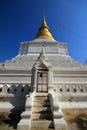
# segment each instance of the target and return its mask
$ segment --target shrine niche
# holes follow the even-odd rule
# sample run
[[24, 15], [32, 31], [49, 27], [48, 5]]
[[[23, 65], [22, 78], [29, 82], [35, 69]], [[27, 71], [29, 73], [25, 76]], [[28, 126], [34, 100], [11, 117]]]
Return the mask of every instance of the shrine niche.
[[47, 93], [48, 92], [48, 88], [52, 85], [52, 68], [49, 62], [48, 61], [47, 57], [46, 56], [45, 51], [43, 48], [42, 51], [39, 57], [38, 58], [37, 62], [35, 63], [32, 69], [32, 75], [31, 79], [32, 87], [34, 87], [36, 92], [43, 92]]

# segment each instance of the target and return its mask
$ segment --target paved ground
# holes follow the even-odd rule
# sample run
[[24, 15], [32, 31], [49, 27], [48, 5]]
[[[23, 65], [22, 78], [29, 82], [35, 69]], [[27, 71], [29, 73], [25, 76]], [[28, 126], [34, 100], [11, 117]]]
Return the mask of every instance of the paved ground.
[[68, 110], [63, 110], [65, 120], [67, 121], [68, 127], [69, 130], [87, 130], [87, 109], [83, 109], [85, 110], [81, 109], [77, 110], [73, 109], [66, 109]]
[[[87, 130], [87, 109], [83, 109], [85, 110], [81, 109], [77, 110], [73, 109], [69, 109], [65, 110], [62, 110], [64, 114], [64, 117], [67, 122], [68, 126], [68, 130]], [[0, 130], [13, 130], [17, 128], [17, 124], [20, 119], [19, 115], [18, 113], [15, 117], [14, 113], [13, 115], [8, 113], [9, 112], [0, 112]], [[36, 130], [34, 127], [33, 129], [30, 130]], [[39, 129], [37, 130], [42, 130], [43, 129]], [[53, 129], [49, 129], [47, 130], [51, 130]]]

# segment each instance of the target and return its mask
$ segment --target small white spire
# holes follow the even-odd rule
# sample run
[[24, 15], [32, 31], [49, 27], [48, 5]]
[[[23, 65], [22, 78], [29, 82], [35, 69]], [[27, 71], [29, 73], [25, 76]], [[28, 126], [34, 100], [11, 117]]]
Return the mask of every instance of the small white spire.
[[37, 58], [40, 60], [47, 60], [47, 59], [44, 47], [43, 47], [39, 57]]

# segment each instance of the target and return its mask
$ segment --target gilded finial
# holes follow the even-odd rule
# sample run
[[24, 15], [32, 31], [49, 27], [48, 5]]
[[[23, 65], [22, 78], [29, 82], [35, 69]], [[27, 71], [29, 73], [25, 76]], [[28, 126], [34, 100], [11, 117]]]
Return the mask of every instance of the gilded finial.
[[42, 22], [42, 24], [39, 30], [43, 29], [44, 28], [48, 28], [49, 29], [46, 23], [46, 20], [44, 15]]
[[54, 40], [53, 36], [51, 34], [48, 26], [47, 25], [45, 16], [44, 15], [42, 22], [42, 23], [35, 38], [35, 39], [38, 38], [49, 38]]
[[46, 20], [44, 15], [43, 19], [43, 23], [47, 24], [46, 23]]

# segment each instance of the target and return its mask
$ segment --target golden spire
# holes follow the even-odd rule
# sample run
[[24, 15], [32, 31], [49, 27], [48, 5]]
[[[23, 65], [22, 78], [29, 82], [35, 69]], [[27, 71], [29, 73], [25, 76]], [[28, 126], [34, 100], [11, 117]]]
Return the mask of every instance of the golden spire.
[[36, 36], [35, 35], [35, 39], [38, 38], [49, 38], [54, 40], [54, 39], [50, 32], [49, 28], [46, 23], [45, 16], [42, 21], [42, 23], [40, 27]]

